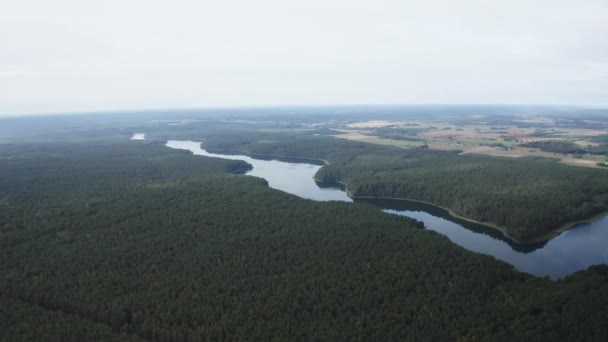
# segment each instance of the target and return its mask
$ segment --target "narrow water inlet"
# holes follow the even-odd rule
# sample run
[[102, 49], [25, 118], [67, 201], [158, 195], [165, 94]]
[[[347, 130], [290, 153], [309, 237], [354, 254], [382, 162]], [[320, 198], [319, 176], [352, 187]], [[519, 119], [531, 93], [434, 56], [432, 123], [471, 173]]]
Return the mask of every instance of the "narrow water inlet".
[[[399, 204], [384, 200], [364, 200], [388, 213], [410, 217], [423, 222], [426, 228], [440, 233], [446, 236], [453, 242], [471, 251], [492, 256], [512, 265], [521, 271], [540, 276], [549, 276], [553, 278], [561, 278], [595, 264], [604, 264], [608, 263], [608, 226], [608, 216], [595, 221], [577, 226], [544, 243], [523, 246], [510, 242], [504, 238], [500, 238], [498, 231], [472, 227], [452, 217], [439, 214], [436, 210], [413, 204], [409, 205], [401, 200]], [[277, 160], [262, 160], [243, 155], [235, 155], [210, 153], [202, 149], [200, 142], [170, 140], [165, 145], [170, 148], [187, 150], [196, 155], [246, 161], [254, 167], [245, 174], [265, 178], [270, 187], [304, 198], [320, 201], [336, 200], [338, 201], [353, 202], [344, 191], [338, 188], [320, 188], [313, 179], [314, 175], [323, 166], [302, 162], [289, 162]]]

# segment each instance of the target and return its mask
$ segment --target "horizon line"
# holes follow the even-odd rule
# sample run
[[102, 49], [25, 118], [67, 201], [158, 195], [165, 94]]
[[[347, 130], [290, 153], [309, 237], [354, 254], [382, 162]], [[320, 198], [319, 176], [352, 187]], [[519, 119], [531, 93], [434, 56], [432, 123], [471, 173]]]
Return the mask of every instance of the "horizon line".
[[344, 103], [342, 104], [279, 104], [257, 105], [229, 105], [207, 106], [177, 107], [126, 108], [78, 110], [39, 112], [31, 112], [0, 114], [0, 119], [6, 118], [48, 116], [59, 116], [108, 114], [173, 111], [195, 111], [224, 110], [270, 109], [293, 108], [313, 108], [368, 107], [464, 107], [468, 106], [475, 107], [481, 107], [485, 106], [494, 107], [534, 107], [596, 109], [608, 109], [608, 104], [562, 104], [540, 103], [437, 103], [389, 103], [379, 104], [351, 103], [353, 104]]

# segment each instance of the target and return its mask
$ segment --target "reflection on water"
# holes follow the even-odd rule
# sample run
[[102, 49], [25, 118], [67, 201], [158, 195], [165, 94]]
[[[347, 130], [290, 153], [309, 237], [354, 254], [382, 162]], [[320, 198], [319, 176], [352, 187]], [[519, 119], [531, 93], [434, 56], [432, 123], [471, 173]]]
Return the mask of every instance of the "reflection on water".
[[270, 187], [296, 195], [303, 198], [321, 201], [333, 200], [353, 202], [344, 192], [334, 188], [319, 188], [314, 181], [314, 175], [322, 166], [304, 162], [289, 162], [275, 159], [269, 160], [255, 159], [248, 156], [210, 153], [202, 149], [199, 142], [189, 141], [176, 141], [172, 140], [167, 142], [166, 146], [177, 149], [182, 149], [190, 151], [194, 154], [211, 157], [216, 157], [234, 160], [242, 160], [252, 165], [252, 169], [245, 174], [260, 177], [266, 179]]
[[463, 227], [473, 232], [486, 235], [490, 237], [501, 241], [509, 245], [514, 251], [525, 253], [529, 253], [545, 246], [547, 241], [532, 243], [517, 243], [504, 236], [500, 231], [487, 226], [462, 219], [452, 216], [447, 210], [425, 203], [415, 201], [377, 198], [363, 198], [355, 200], [356, 202], [367, 203], [380, 208], [385, 212], [399, 215], [403, 212], [407, 212], [411, 214], [406, 216], [415, 215], [414, 212], [424, 212], [434, 217], [442, 219]]
[[145, 140], [145, 135], [147, 134], [143, 133], [134, 133], [132, 137], [131, 136], [130, 140]]
[[[554, 278], [560, 278], [594, 264], [608, 264], [608, 217], [571, 229], [548, 241], [534, 244], [517, 244], [506, 238], [497, 230], [453, 217], [445, 210], [429, 205], [412, 201], [377, 199], [358, 199], [357, 202], [364, 202], [378, 207], [388, 213], [410, 217], [423, 222], [426, 228], [444, 234], [453, 242], [472, 251], [493, 256], [514, 266], [519, 270], [540, 276], [548, 275]], [[320, 188], [312, 178], [321, 166], [295, 159], [267, 160], [239, 155], [209, 153], [201, 148], [200, 143], [192, 141], [167, 141], [167, 147], [188, 150], [197, 155], [247, 161], [254, 168], [246, 174], [266, 179], [271, 187], [305, 198], [321, 201], [333, 200], [353, 202], [340, 188]]]
[[514, 266], [519, 270], [541, 276], [547, 275], [553, 278], [560, 278], [595, 264], [601, 264], [608, 263], [608, 250], [604, 247], [608, 245], [608, 216], [591, 223], [583, 224], [573, 229], [564, 232], [558, 236], [548, 241], [532, 244], [517, 244], [503, 237], [501, 233], [491, 228], [475, 224], [452, 217], [445, 210], [424, 204], [408, 201], [371, 199], [365, 201], [381, 208], [386, 212], [413, 218], [424, 222], [427, 228], [446, 235], [451, 241], [471, 251], [493, 256]]

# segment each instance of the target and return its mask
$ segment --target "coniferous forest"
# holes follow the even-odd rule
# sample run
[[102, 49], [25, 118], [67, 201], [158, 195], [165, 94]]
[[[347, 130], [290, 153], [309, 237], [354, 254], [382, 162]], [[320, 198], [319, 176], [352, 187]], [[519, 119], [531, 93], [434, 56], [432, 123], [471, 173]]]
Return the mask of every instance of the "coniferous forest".
[[608, 1], [359, 1], [337, 0], [287, 1], [14, 0], [0, 5], [0, 342], [121, 342], [308, 341], [515, 342], [608, 341]]
[[608, 179], [604, 170], [579, 167], [561, 164], [554, 159], [535, 157], [512, 158], [475, 155], [459, 155], [459, 151], [440, 151], [423, 148], [404, 149], [343, 140], [331, 137], [303, 136], [280, 134], [258, 136], [240, 133], [232, 135], [212, 136], [202, 144], [211, 150], [226, 151], [236, 150], [254, 154], [267, 154], [283, 156], [295, 156], [324, 159], [327, 165], [320, 169], [316, 177], [320, 184], [327, 185], [344, 184], [352, 197], [384, 197], [420, 200], [449, 209], [455, 214], [500, 228], [510, 238], [517, 241], [531, 241], [546, 236], [564, 225], [608, 211]]
[[419, 229], [413, 220], [383, 213], [365, 204], [309, 201], [268, 188], [264, 180], [233, 173], [246, 168], [243, 162], [197, 157], [153, 143], [79, 142], [1, 145], [0, 190], [0, 340], [14, 341], [37, 340], [147, 340], [170, 341], [236, 340], [591, 340], [602, 341], [608, 339], [608, 267], [595, 266], [558, 281], [528, 276], [495, 259], [466, 251], [435, 232]]

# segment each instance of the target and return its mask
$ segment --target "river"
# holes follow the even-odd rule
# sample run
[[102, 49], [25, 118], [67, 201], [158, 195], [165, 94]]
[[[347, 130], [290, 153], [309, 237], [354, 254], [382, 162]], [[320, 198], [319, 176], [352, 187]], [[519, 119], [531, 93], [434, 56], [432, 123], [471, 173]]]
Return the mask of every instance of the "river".
[[[444, 234], [453, 242], [471, 251], [493, 256], [510, 264], [519, 270], [539, 276], [549, 276], [553, 278], [561, 278], [591, 265], [608, 263], [608, 224], [608, 217], [604, 217], [591, 223], [581, 224], [546, 242], [531, 244], [517, 244], [504, 237], [496, 230], [452, 217], [445, 210], [432, 206], [409, 201], [374, 199], [356, 200], [369, 203], [390, 214], [412, 217], [424, 223], [426, 228]], [[353, 202], [341, 188], [320, 188], [314, 180], [314, 175], [323, 166], [304, 161], [277, 159], [268, 160], [241, 155], [210, 153], [202, 149], [199, 142], [170, 140], [165, 146], [176, 149], [188, 150], [195, 155], [245, 161], [254, 167], [245, 174], [266, 179], [270, 187], [308, 199], [323, 201], [331, 200]]]

